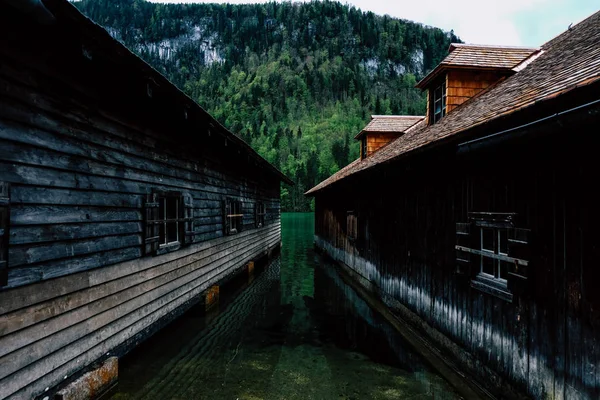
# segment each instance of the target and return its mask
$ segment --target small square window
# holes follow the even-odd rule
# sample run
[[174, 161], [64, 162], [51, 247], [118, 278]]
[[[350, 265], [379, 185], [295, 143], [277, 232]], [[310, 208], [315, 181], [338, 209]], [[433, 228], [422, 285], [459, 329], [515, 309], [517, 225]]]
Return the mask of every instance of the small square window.
[[191, 195], [187, 195], [180, 192], [155, 190], [147, 196], [145, 206], [145, 225], [144, 254], [158, 254], [178, 249], [181, 245], [192, 243], [194, 239], [193, 216], [193, 199]]
[[506, 262], [496, 257], [498, 255], [502, 255], [507, 256], [508, 246], [508, 232], [506, 228], [502, 227], [487, 227], [479, 227], [481, 240], [480, 245], [481, 255], [479, 256], [480, 260], [480, 272], [492, 278], [506, 281]]
[[159, 197], [159, 217], [161, 221], [160, 228], [159, 241], [161, 246], [173, 244], [179, 242], [179, 227], [181, 215], [180, 214], [180, 197], [171, 196]]
[[499, 243], [498, 252], [501, 254], [507, 255], [508, 253], [508, 230], [506, 229], [499, 229], [498, 232], [498, 245]]
[[242, 205], [241, 201], [228, 198], [224, 202], [223, 210], [224, 226], [224, 233], [227, 235], [233, 235], [241, 232], [243, 228], [243, 219], [244, 215], [242, 209]]
[[487, 213], [469, 213], [469, 223], [457, 223], [457, 243], [455, 247], [457, 251], [457, 275], [471, 276], [471, 287], [493, 295], [508, 301], [512, 301], [514, 293], [523, 294], [528, 280], [529, 257], [528, 253], [529, 241], [529, 230], [514, 227], [515, 213]]
[[482, 250], [484, 250], [494, 252], [494, 233], [495, 233], [493, 228], [481, 228], [481, 246]]
[[265, 204], [262, 202], [259, 202], [255, 203], [255, 227], [258, 228], [265, 226], [266, 208]]
[[432, 119], [431, 123], [434, 124], [443, 118], [446, 114], [446, 85], [444, 81], [443, 83], [435, 88], [430, 98], [431, 106], [430, 105]]
[[494, 263], [493, 259], [488, 257], [489, 256], [480, 256], [480, 272], [489, 276], [492, 277], [494, 276]]

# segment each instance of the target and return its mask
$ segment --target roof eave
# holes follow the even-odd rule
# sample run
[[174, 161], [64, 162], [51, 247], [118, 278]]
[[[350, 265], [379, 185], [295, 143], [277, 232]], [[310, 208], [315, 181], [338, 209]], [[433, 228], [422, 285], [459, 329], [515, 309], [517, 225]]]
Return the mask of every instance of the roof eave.
[[49, 11], [55, 10], [60, 12], [60, 17], [65, 18], [76, 25], [83, 32], [101, 44], [105, 50], [111, 51], [119, 57], [129, 57], [126, 61], [139, 71], [155, 81], [159, 86], [163, 86], [175, 100], [208, 118], [208, 123], [218, 130], [220, 134], [240, 147], [263, 168], [278, 177], [280, 181], [292, 186], [296, 184], [281, 171], [265, 159], [247, 143], [225, 127], [195, 101], [167, 78], [140, 57], [134, 53], [123, 44], [111, 36], [106, 29], [86, 16], [69, 1], [59, 0], [52, 0], [45, 3], [49, 7]]
[[356, 140], [361, 140], [359, 139], [363, 137], [361, 136], [363, 136], [367, 133], [368, 133], [367, 131], [363, 130], [357, 134], [354, 138]]
[[446, 65], [442, 64], [439, 64], [436, 68], [427, 75], [420, 81], [414, 86], [422, 90], [425, 90], [430, 82], [438, 76], [442, 71], [446, 69]]
[[[595, 83], [600, 84], [600, 76], [597, 76], [580, 83], [567, 90], [555, 93], [541, 101], [532, 102], [514, 110], [499, 115], [493, 118], [467, 127], [459, 130], [445, 137], [440, 140], [431, 142], [408, 152], [402, 153], [366, 168], [357, 171], [327, 184], [328, 185], [321, 186], [325, 180], [304, 194], [314, 198], [315, 194], [331, 188], [339, 183], [344, 182], [349, 178], [361, 175], [366, 171], [381, 167], [400, 160], [430, 151], [433, 149], [448, 145], [459, 143], [465, 139], [461, 136], [468, 135], [476, 130], [481, 130], [496, 126], [507, 118], [512, 118], [516, 114], [529, 111], [532, 107], [546, 106], [551, 101], [556, 101], [556, 99], [576, 89], [589, 86]], [[572, 111], [576, 111], [592, 104], [600, 104], [600, 99], [587, 104], [576, 106], [568, 110], [560, 112], [556, 112], [549, 117], [539, 119], [504, 129], [501, 133], [524, 129], [536, 123], [560, 116]], [[474, 139], [478, 141], [482, 139], [492, 137], [498, 133], [484, 137]]]

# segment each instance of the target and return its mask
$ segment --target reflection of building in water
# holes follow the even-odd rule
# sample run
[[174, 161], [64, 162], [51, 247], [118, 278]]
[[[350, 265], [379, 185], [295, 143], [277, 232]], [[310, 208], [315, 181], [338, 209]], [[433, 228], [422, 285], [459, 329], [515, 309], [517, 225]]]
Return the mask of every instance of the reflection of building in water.
[[222, 370], [223, 366], [237, 357], [242, 347], [248, 340], [248, 335], [257, 330], [261, 332], [261, 327], [269, 327], [272, 322], [268, 319], [280, 314], [277, 310], [279, 306], [280, 292], [279, 287], [280, 263], [277, 259], [259, 275], [229, 304], [225, 306], [221, 305], [221, 312], [212, 318], [206, 327], [198, 332], [195, 336], [186, 339], [186, 345], [180, 348], [177, 353], [168, 355], [163, 366], [153, 374], [145, 385], [137, 389], [132, 398], [139, 399], [190, 398], [195, 391]]
[[334, 267], [317, 256], [317, 262], [321, 266], [315, 268], [314, 280], [315, 294], [314, 303], [323, 308], [311, 307], [316, 320], [323, 325], [322, 330], [334, 341], [337, 346], [357, 352], [355, 357], [362, 357], [358, 352], [362, 353], [375, 362], [389, 365], [400, 369], [403, 373], [411, 375], [411, 381], [419, 382], [427, 394], [437, 399], [455, 399], [457, 395], [449, 391], [447, 384], [429, 370], [424, 364], [420, 356], [411, 350], [407, 343], [401, 340], [396, 330], [385, 321], [374, 311], [368, 305], [352, 288], [345, 284]]
[[[305, 225], [284, 224], [284, 240], [280, 259], [263, 274], [257, 274], [254, 282], [246, 285], [246, 275], [241, 280], [245, 287], [228, 284], [220, 287], [219, 311], [208, 318], [193, 311], [150, 340], [123, 362], [119, 385], [113, 399], [134, 398], [162, 398], [285, 399], [289, 400], [332, 399], [432, 398], [459, 398], [450, 385], [425, 370], [416, 356], [400, 348], [403, 344], [398, 342], [390, 343], [388, 330], [358, 297], [335, 275], [335, 271], [321, 270], [314, 265], [312, 219], [312, 215], [296, 217], [310, 222]], [[403, 359], [404, 367], [397, 359]]]

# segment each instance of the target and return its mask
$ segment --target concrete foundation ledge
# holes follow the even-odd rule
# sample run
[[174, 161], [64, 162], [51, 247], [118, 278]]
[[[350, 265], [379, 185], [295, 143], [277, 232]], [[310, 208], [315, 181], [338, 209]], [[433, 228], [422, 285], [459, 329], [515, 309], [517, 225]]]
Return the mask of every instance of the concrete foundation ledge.
[[100, 396], [105, 393], [117, 383], [118, 375], [118, 357], [110, 357], [104, 361], [100, 367], [91, 371], [86, 373], [82, 376], [68, 385], [57, 393], [54, 398], [56, 400], [91, 400], [96, 399]]

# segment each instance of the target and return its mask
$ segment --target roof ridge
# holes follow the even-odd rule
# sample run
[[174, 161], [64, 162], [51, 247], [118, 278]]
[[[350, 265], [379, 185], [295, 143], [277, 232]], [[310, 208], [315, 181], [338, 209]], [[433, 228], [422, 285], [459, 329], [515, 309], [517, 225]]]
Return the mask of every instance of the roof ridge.
[[534, 52], [529, 56], [523, 60], [512, 69], [515, 72], [519, 72], [526, 68], [528, 66], [543, 54], [545, 53], [545, 50], [541, 49]]
[[425, 116], [421, 116], [403, 115], [372, 115], [371, 118], [374, 119], [382, 119], [386, 118], [391, 119], [408, 119], [421, 118], [419, 119], [425, 118]]
[[505, 49], [528, 50], [538, 50], [541, 48], [538, 46], [523, 46], [503, 45], [483, 44], [461, 43], [451, 43], [449, 47], [471, 47], [492, 48]]

